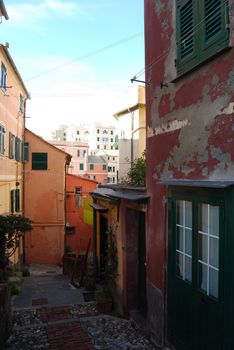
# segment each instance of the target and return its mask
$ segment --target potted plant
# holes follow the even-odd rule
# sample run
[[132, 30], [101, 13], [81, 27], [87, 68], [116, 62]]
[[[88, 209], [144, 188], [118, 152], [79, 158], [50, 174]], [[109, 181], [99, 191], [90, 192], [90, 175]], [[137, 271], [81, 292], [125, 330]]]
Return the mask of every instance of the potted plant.
[[97, 290], [95, 294], [96, 302], [96, 307], [99, 313], [111, 313], [112, 309], [112, 297], [109, 291], [104, 288]]

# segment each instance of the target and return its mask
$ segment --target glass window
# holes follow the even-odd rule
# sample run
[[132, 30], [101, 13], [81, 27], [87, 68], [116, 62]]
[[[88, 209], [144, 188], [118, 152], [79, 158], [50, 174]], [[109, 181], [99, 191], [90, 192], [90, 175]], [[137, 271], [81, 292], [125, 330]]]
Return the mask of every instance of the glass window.
[[198, 242], [199, 283], [199, 288], [203, 291], [209, 296], [212, 296], [218, 298], [219, 271], [219, 225], [219, 207], [208, 204], [202, 204], [199, 204], [199, 228], [198, 233], [199, 237]]
[[176, 241], [177, 263], [177, 275], [188, 282], [192, 282], [192, 202], [183, 200], [176, 200]]

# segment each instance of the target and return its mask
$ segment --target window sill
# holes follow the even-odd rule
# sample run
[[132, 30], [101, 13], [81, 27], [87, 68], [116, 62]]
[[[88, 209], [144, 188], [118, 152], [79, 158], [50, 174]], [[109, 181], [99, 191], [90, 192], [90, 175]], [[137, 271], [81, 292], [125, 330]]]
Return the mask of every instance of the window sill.
[[191, 73], [198, 69], [202, 66], [210, 62], [222, 54], [226, 52], [231, 50], [232, 48], [232, 46], [229, 46], [222, 49], [213, 55], [195, 65], [188, 70], [182, 73], [178, 74], [178, 76], [174, 79], [169, 82], [174, 83], [175, 83], [182, 79]]

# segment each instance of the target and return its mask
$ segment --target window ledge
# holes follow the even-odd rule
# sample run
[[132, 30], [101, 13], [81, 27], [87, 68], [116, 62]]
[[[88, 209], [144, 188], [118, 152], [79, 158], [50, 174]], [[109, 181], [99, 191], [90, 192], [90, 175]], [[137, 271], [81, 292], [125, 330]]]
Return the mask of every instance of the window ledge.
[[169, 82], [171, 83], [175, 83], [182, 79], [202, 66], [208, 63], [219, 56], [227, 51], [231, 50], [232, 48], [232, 46], [229, 46], [222, 49], [213, 55], [209, 57], [201, 62], [192, 67], [188, 70], [187, 71], [180, 74], [174, 79]]

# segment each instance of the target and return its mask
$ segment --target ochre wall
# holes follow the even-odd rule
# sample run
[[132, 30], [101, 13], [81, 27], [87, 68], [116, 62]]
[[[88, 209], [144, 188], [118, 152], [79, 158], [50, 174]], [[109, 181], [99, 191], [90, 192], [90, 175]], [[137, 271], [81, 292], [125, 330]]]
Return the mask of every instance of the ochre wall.
[[[69, 245], [72, 249], [72, 251], [80, 252], [84, 252], [86, 251], [89, 239], [91, 239], [90, 250], [91, 252], [93, 248], [92, 244], [93, 228], [93, 211], [89, 204], [93, 202], [89, 193], [97, 187], [97, 182], [92, 180], [73, 175], [66, 175], [66, 223], [67, 225], [75, 227], [75, 233], [71, 234], [66, 234], [66, 245]], [[75, 195], [75, 187], [81, 187], [81, 195]]]

